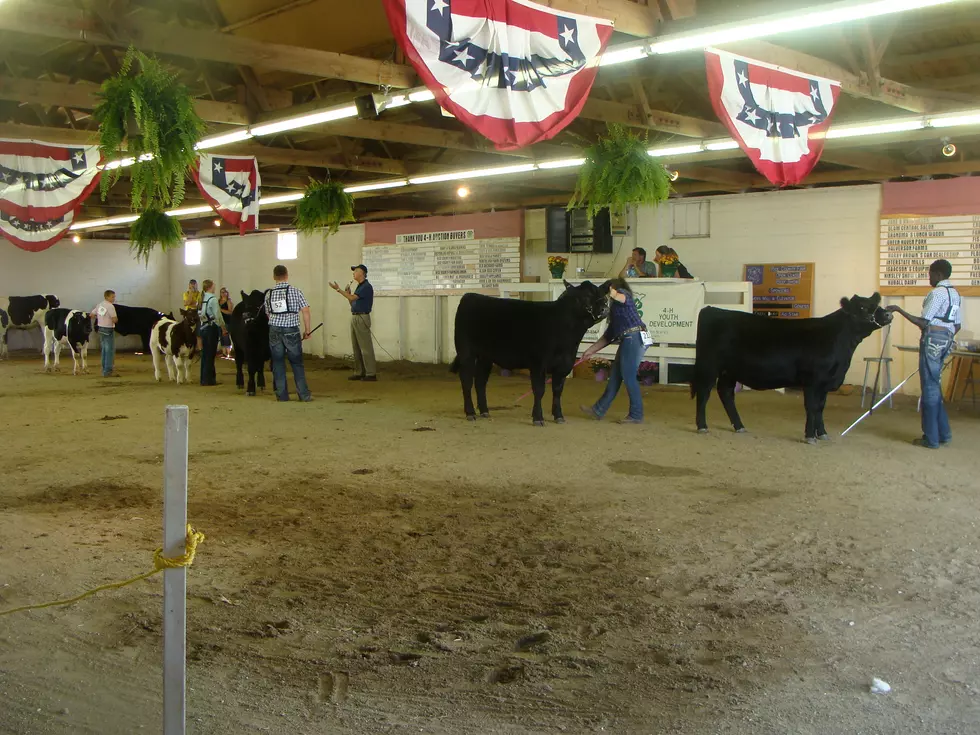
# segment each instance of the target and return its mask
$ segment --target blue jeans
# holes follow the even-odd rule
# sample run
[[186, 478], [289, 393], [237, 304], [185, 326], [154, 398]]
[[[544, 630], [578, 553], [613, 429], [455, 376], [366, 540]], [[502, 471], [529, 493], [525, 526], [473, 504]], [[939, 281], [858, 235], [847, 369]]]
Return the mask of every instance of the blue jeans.
[[952, 349], [953, 335], [945, 329], [941, 331], [928, 330], [924, 332], [920, 344], [919, 362], [921, 391], [921, 419], [924, 443], [932, 448], [951, 440], [951, 432], [947, 413], [943, 401], [941, 382], [941, 374], [944, 361]]
[[216, 384], [216, 378], [215, 357], [217, 350], [218, 341], [220, 334], [220, 327], [216, 325], [201, 327], [199, 331], [202, 343], [200, 384], [203, 386], [212, 386]]
[[285, 328], [270, 325], [269, 337], [272, 360], [273, 381], [277, 396], [280, 401], [289, 401], [289, 395], [286, 377], [286, 358], [291, 365], [298, 395], [301, 400], [305, 401], [310, 399], [310, 391], [307, 384], [303, 362], [302, 345], [302, 337], [299, 327]]
[[632, 332], [623, 336], [612, 367], [606, 390], [599, 400], [594, 404], [593, 409], [597, 416], [603, 417], [609, 409], [621, 386], [625, 382], [630, 402], [629, 419], [643, 420], [643, 406], [637, 373], [644, 354], [646, 350], [639, 332]]
[[112, 374], [114, 366], [114, 329], [99, 327], [98, 330], [100, 336], [101, 354], [101, 363], [103, 378]]

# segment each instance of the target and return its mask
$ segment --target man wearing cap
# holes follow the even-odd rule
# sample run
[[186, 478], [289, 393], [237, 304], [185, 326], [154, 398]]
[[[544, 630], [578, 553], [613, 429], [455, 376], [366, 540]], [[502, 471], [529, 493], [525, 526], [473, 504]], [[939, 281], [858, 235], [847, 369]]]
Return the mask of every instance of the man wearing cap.
[[357, 285], [352, 293], [349, 285], [342, 291], [336, 282], [331, 282], [330, 286], [350, 302], [352, 315], [351, 326], [351, 337], [355, 363], [354, 374], [348, 379], [358, 381], [377, 381], [376, 362], [371, 333], [371, 314], [374, 296], [373, 287], [367, 280], [367, 268], [363, 263], [352, 267], [353, 278]]

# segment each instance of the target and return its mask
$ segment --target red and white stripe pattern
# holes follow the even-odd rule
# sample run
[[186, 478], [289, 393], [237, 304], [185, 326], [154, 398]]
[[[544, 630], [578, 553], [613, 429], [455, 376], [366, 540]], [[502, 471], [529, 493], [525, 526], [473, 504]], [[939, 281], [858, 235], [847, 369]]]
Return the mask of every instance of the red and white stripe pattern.
[[511, 150], [552, 138], [578, 115], [586, 101], [597, 72], [598, 61], [613, 32], [613, 22], [559, 11], [523, 0], [384, 0], [389, 22], [395, 36], [412, 65], [442, 107], [470, 127], [494, 142], [499, 150]]
[[259, 227], [259, 203], [261, 182], [256, 157], [223, 156], [201, 153], [198, 160], [198, 167], [193, 173], [194, 178], [203, 197], [224, 220], [237, 227], [242, 235]]

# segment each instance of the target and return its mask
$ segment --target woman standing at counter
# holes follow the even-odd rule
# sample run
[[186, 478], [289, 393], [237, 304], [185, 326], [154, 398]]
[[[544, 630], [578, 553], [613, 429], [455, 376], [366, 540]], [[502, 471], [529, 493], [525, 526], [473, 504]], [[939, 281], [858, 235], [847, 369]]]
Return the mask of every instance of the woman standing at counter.
[[672, 248], [668, 246], [659, 246], [656, 251], [654, 261], [659, 267], [661, 277], [667, 277], [687, 279], [693, 279], [694, 277], [680, 261], [677, 252]]

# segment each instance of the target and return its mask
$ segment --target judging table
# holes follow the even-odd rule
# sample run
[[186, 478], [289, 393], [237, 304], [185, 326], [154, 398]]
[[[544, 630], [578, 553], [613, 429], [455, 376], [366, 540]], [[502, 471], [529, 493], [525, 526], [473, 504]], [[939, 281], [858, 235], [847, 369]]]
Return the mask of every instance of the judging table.
[[[980, 361], [980, 352], [975, 352], [964, 350], [953, 350], [950, 354], [954, 358], [951, 367], [951, 375], [945, 391], [945, 400], [950, 403], [964, 398], [967, 389], [975, 379], [973, 375], [974, 368]], [[895, 345], [896, 349], [902, 352], [913, 353], [919, 353], [919, 346]], [[975, 393], [973, 399], [975, 403]]]

